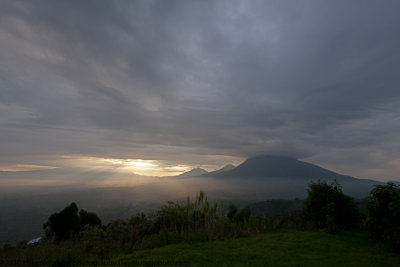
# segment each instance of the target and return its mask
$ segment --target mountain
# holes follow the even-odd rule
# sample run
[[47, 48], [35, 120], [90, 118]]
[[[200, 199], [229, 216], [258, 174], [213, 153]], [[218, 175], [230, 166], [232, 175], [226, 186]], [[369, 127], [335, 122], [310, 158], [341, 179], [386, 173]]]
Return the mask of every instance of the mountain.
[[213, 171], [203, 175], [201, 176], [205, 176], [212, 177], [217, 176], [223, 173], [233, 170], [235, 167], [235, 166], [231, 164], [228, 164], [226, 165], [222, 168], [215, 171]]
[[226, 165], [222, 168], [214, 172], [224, 172], [229, 171], [235, 168], [235, 166], [231, 164], [228, 164]]
[[208, 173], [207, 171], [201, 168], [195, 168], [191, 170], [181, 174], [176, 177], [196, 177], [201, 176]]
[[[238, 166], [230, 170], [224, 172], [218, 173], [219, 177], [242, 178], [259, 178], [263, 179], [270, 178], [294, 178], [298, 179], [302, 178], [309, 179], [322, 179], [326, 178], [333, 179], [345, 179], [349, 178], [356, 179], [352, 177], [339, 174], [310, 163], [300, 161], [293, 158], [281, 156], [265, 155], [248, 158], [247, 160]], [[210, 174], [217, 174], [214, 172]]]
[[223, 173], [231, 170], [235, 168], [235, 166], [231, 164], [228, 164], [223, 167], [223, 168], [216, 170], [217, 171], [207, 172], [206, 170], [199, 168], [195, 168], [187, 172], [181, 174], [175, 177], [187, 178], [192, 177], [214, 177], [219, 175]]
[[223, 172], [210, 172], [201, 176], [224, 180], [229, 179], [231, 183], [236, 180], [252, 182], [258, 181], [263, 182], [263, 186], [264, 190], [286, 193], [290, 192], [294, 195], [299, 195], [299, 192], [306, 192], [306, 189], [310, 182], [320, 180], [324, 180], [330, 183], [336, 179], [341, 185], [344, 192], [355, 197], [363, 197], [369, 194], [374, 184], [383, 184], [377, 181], [357, 178], [341, 174], [325, 169], [313, 164], [301, 161], [291, 157], [268, 155], [262, 155], [247, 159], [245, 162], [230, 170]]

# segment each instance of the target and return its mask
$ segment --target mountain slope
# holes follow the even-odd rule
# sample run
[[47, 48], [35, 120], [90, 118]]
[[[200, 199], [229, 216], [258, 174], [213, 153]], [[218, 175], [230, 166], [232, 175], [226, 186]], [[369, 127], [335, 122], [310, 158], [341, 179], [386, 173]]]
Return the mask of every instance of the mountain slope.
[[201, 168], [195, 168], [191, 170], [181, 174], [176, 177], [183, 177], [181, 178], [188, 177], [192, 177], [201, 176], [208, 173], [207, 171]]
[[235, 168], [235, 166], [231, 164], [228, 164], [226, 165], [222, 168], [214, 172], [224, 172], [229, 171]]
[[340, 174], [320, 167], [311, 163], [303, 162], [293, 158], [280, 156], [263, 155], [250, 158], [238, 166], [231, 170], [223, 172], [213, 172], [201, 176], [207, 177], [222, 181], [229, 180], [229, 183], [246, 182], [255, 185], [250, 189], [246, 189], [245, 185], [240, 188], [248, 194], [253, 194], [265, 192], [265, 194], [270, 196], [275, 195], [281, 198], [287, 198], [288, 196], [305, 197], [307, 186], [312, 182], [320, 180], [326, 181], [329, 183], [336, 179], [341, 184], [344, 193], [357, 198], [361, 198], [367, 196], [372, 189], [374, 185], [383, 183], [374, 180], [360, 179]]
[[256, 178], [264, 179], [273, 178], [285, 178], [308, 179], [336, 179], [340, 180], [357, 179], [352, 177], [339, 174], [310, 163], [300, 161], [296, 159], [288, 157], [267, 155], [263, 155], [250, 158], [235, 168], [221, 173], [211, 173], [208, 175], [218, 175], [218, 177], [241, 178], [247, 178], [245, 179]]
[[201, 176], [204, 176], [211, 177], [218, 176], [223, 173], [233, 170], [235, 167], [235, 166], [231, 164], [227, 164], [229, 165], [226, 165], [222, 168], [208, 173]]

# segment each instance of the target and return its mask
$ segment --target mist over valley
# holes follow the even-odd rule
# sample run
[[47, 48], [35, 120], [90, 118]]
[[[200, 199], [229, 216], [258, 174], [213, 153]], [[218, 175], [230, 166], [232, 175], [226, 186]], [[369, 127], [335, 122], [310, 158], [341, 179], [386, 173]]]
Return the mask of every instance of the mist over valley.
[[116, 184], [112, 187], [108, 186], [92, 186], [84, 182], [92, 180], [101, 180], [113, 175], [109, 172], [90, 172], [82, 173], [55, 169], [29, 172], [7, 173], [0, 173], [0, 179], [30, 179], [59, 180], [74, 181], [70, 184], [65, 186], [26, 186], [12, 192], [3, 191], [0, 207], [2, 217], [0, 223], [2, 231], [0, 235], [2, 244], [7, 240], [17, 241], [24, 240], [42, 234], [42, 225], [49, 215], [65, 207], [68, 203], [75, 202], [82, 208], [96, 212], [103, 221], [107, 222], [117, 218], [125, 218], [140, 212], [150, 213], [160, 206], [168, 201], [184, 201], [187, 196], [194, 198], [200, 191], [204, 191], [211, 201], [222, 201], [227, 205], [233, 203], [243, 206], [271, 199], [283, 199], [290, 200], [306, 198], [308, 185], [313, 181], [324, 180], [331, 182], [336, 179], [342, 186], [343, 192], [358, 199], [367, 196], [375, 184], [382, 184], [381, 182], [342, 175], [314, 165], [288, 157], [281, 156], [261, 155], [249, 159], [235, 167], [228, 165], [218, 170], [209, 172], [197, 168], [176, 176], [157, 177], [143, 176], [133, 174], [123, 179], [119, 177], [118, 182], [126, 180], [123, 186]]

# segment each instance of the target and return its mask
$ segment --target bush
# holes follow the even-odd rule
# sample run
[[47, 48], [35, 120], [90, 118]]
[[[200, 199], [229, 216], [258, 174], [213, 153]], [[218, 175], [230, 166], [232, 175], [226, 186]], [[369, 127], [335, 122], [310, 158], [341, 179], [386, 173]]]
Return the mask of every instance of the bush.
[[81, 243], [85, 252], [88, 253], [92, 254], [98, 257], [103, 258], [107, 257], [109, 251], [108, 246], [109, 242], [107, 242], [106, 238], [106, 234], [104, 230], [100, 227], [98, 226], [94, 226], [86, 225], [82, 231], [81, 232], [80, 237]]
[[376, 239], [384, 239], [389, 241], [393, 249], [400, 252], [400, 187], [395, 185], [394, 183], [388, 183], [385, 185], [376, 185], [369, 196], [366, 200], [366, 208], [367, 214], [366, 223], [372, 237]]
[[340, 184], [336, 181], [329, 185], [324, 181], [320, 181], [316, 182], [312, 182], [307, 190], [308, 192], [308, 196], [304, 203], [305, 205], [304, 211], [309, 220], [319, 229], [328, 229], [329, 232], [334, 232], [338, 228], [347, 228], [355, 226], [357, 223], [359, 218], [356, 201], [352, 198], [344, 194], [343, 193]]
[[211, 235], [214, 226], [218, 218], [217, 214], [220, 207], [217, 203], [211, 205], [203, 192], [200, 192], [200, 194], [196, 196], [194, 202], [188, 197], [185, 203], [168, 201], [167, 205], [163, 205], [156, 213], [155, 224], [155, 228], [158, 232], [163, 229], [165, 229], [171, 232], [186, 234], [192, 231], [196, 232], [201, 231], [208, 237]]
[[233, 221], [236, 214], [237, 214], [238, 210], [238, 209], [235, 205], [231, 204], [228, 208], [228, 211], [227, 216], [229, 219], [229, 220]]
[[234, 219], [235, 222], [241, 224], [247, 223], [249, 220], [251, 214], [251, 210], [249, 206], [246, 206], [246, 207], [240, 210], [235, 214]]
[[57, 243], [71, 239], [75, 238], [79, 232], [83, 229], [84, 226], [88, 224], [93, 226], [102, 224], [100, 220], [95, 213], [88, 212], [84, 210], [80, 211], [78, 216], [78, 206], [73, 202], [68, 206], [64, 208], [61, 212], [52, 214], [48, 219], [48, 221], [43, 224], [43, 228], [46, 232], [46, 236], [53, 239]]
[[82, 228], [86, 225], [97, 226], [97, 225], [101, 225], [101, 221], [99, 217], [94, 213], [92, 212], [88, 212], [82, 209], [79, 213], [79, 220], [80, 228]]
[[75, 203], [71, 203], [71, 204], [58, 213], [55, 213], [51, 215], [46, 223], [44, 223], [43, 227], [46, 231], [46, 236], [53, 239], [56, 243], [62, 241], [67, 240], [73, 237], [78, 233], [79, 229], [79, 223], [78, 208]]

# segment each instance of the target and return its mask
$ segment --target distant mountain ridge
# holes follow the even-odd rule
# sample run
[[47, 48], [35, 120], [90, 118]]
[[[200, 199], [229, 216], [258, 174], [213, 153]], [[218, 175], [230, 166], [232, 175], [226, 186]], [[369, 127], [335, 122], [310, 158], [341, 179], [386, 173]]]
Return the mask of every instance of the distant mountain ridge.
[[211, 172], [200, 176], [205, 177], [222, 180], [228, 180], [231, 182], [237, 181], [260, 182], [265, 183], [264, 188], [269, 194], [276, 193], [283, 195], [290, 193], [293, 195], [301, 195], [301, 192], [306, 192], [306, 189], [311, 182], [315, 182], [319, 180], [330, 183], [336, 180], [340, 183], [345, 193], [355, 197], [364, 197], [369, 194], [374, 185], [382, 184], [382, 182], [366, 179], [361, 179], [337, 173], [310, 163], [304, 162], [294, 158], [282, 156], [268, 155], [260, 155], [248, 159], [233, 169], [223, 172]]
[[203, 175], [203, 176], [207, 176], [211, 177], [213, 176], [217, 176], [223, 173], [233, 170], [235, 167], [235, 166], [231, 164], [228, 164], [226, 165], [220, 169], [213, 171]]
[[216, 171], [217, 172], [224, 172], [229, 171], [235, 168], [235, 166], [231, 164], [228, 164], [226, 165], [222, 168]]
[[208, 173], [207, 171], [201, 168], [195, 168], [191, 170], [183, 173], [177, 176], [178, 177], [192, 177], [201, 176]]
[[235, 166], [231, 164], [228, 164], [223, 167], [222, 168], [215, 171], [209, 172], [201, 168], [195, 168], [189, 171], [183, 173], [179, 175], [176, 176], [178, 177], [196, 177], [208, 175], [215, 175], [223, 173], [231, 170], [235, 168]]
[[221, 178], [243, 178], [252, 179], [285, 178], [308, 179], [335, 179], [339, 180], [358, 179], [353, 177], [340, 174], [323, 168], [313, 164], [301, 161], [291, 157], [268, 155], [260, 155], [248, 159], [244, 162], [233, 169], [220, 173], [213, 172], [211, 173], [205, 174], [205, 176], [217, 176]]

